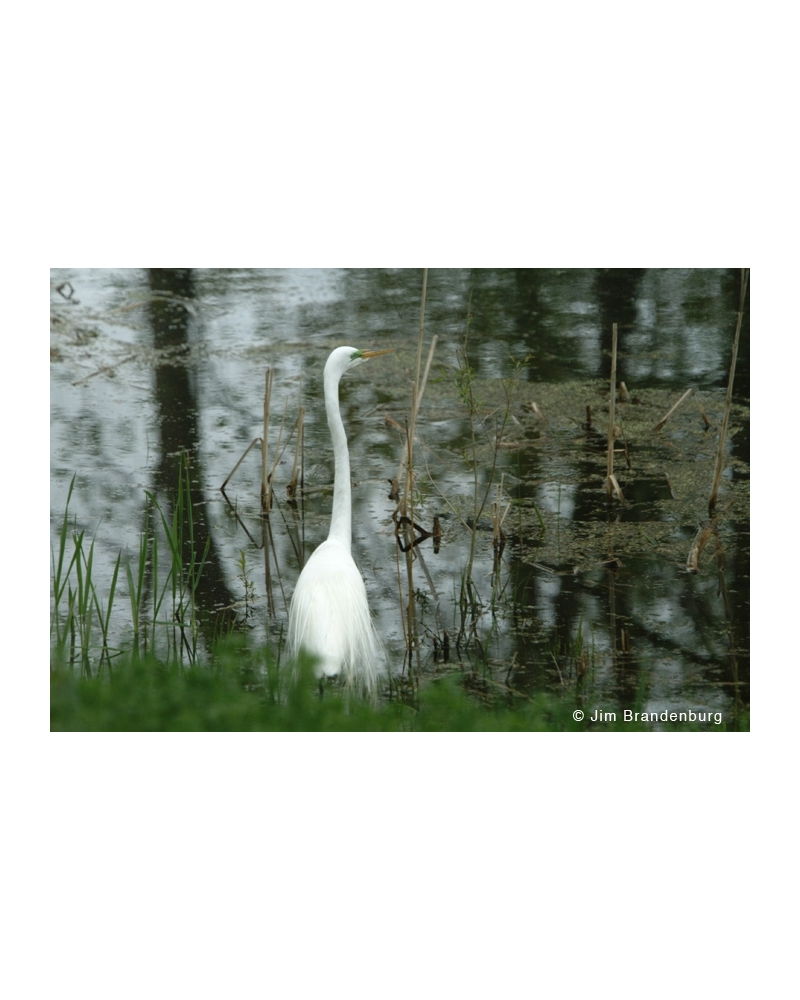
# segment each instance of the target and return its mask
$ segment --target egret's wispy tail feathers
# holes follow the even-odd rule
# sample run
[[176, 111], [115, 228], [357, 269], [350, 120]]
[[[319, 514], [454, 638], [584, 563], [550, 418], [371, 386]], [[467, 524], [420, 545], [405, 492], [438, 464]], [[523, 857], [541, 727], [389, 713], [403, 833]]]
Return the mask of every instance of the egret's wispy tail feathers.
[[371, 620], [364, 582], [349, 552], [336, 539], [328, 539], [314, 551], [298, 581], [290, 608], [288, 631], [289, 650], [295, 658], [302, 648], [320, 659], [316, 669], [317, 676], [341, 676], [349, 688], [361, 691], [374, 699], [384, 660], [383, 647]]

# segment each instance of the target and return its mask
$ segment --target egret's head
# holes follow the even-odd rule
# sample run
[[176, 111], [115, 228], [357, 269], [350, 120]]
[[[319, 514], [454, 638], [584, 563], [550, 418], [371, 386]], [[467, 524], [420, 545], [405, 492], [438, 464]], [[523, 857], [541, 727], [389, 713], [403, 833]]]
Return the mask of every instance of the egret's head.
[[358, 365], [365, 361], [377, 356], [389, 353], [392, 353], [393, 349], [383, 349], [381, 350], [368, 350], [364, 351], [356, 350], [352, 351], [350, 359], [350, 366]]
[[344, 346], [334, 350], [329, 357], [324, 371], [334, 373], [338, 379], [349, 369], [355, 367], [372, 358], [387, 353], [391, 353], [393, 349], [373, 350], [360, 350], [350, 347]]

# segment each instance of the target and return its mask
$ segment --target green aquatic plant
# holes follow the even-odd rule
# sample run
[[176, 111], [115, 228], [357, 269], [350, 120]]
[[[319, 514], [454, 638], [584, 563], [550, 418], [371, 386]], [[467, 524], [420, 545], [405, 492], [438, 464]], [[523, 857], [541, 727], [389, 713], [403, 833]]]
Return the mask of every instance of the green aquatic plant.
[[303, 656], [295, 679], [285, 679], [277, 691], [271, 684], [279, 665], [269, 650], [249, 648], [241, 635], [216, 644], [206, 665], [189, 664], [157, 656], [153, 651], [139, 657], [121, 655], [113, 670], [88, 676], [55, 661], [51, 674], [51, 730], [56, 731], [490, 731], [629, 731], [707, 729], [714, 731], [747, 730], [750, 718], [744, 714], [716, 725], [683, 725], [641, 719], [641, 705], [634, 706], [640, 717], [626, 720], [623, 711], [597, 713], [573, 694], [560, 695], [542, 692], [526, 697], [501, 685], [483, 683], [478, 675], [452, 673], [419, 686], [408, 699], [398, 697], [375, 704], [350, 696], [341, 686], [328, 682], [321, 691], [313, 672], [313, 662]]
[[[96, 624], [99, 628], [101, 637], [99, 663], [110, 663], [112, 650], [109, 644], [109, 628], [122, 555], [116, 559], [106, 602], [101, 602], [93, 579], [94, 539], [86, 551], [86, 530], [69, 529], [69, 504], [75, 485], [75, 475], [70, 484], [59, 536], [58, 550], [51, 552], [52, 583], [51, 634], [57, 654], [63, 658], [68, 654], [70, 662], [79, 663], [83, 670], [90, 670], [90, 652], [97, 647], [93, 643], [93, 631]], [[67, 559], [70, 540], [72, 552]], [[66, 598], [66, 608], [61, 607]]]
[[[198, 626], [196, 594], [210, 547], [210, 538], [207, 538], [202, 554], [198, 554], [195, 542], [189, 459], [187, 453], [183, 451], [180, 462], [177, 493], [171, 520], [166, 515], [153, 494], [146, 491], [148, 499], [160, 517], [165, 539], [169, 547], [170, 561], [166, 578], [157, 607], [154, 612], [154, 622], [158, 620], [158, 615], [167, 587], [171, 587], [172, 605], [172, 618], [180, 636], [180, 647], [192, 663], [197, 659]], [[154, 595], [157, 590], [156, 564], [154, 555]]]
[[[58, 547], [51, 552], [51, 639], [54, 658], [88, 673], [110, 666], [122, 649], [110, 642], [111, 620], [117, 594], [120, 569], [124, 562], [129, 601], [134, 654], [145, 653], [162, 638], [168, 650], [173, 649], [193, 663], [197, 657], [198, 629], [196, 594], [210, 544], [208, 540], [202, 553], [197, 553], [190, 493], [190, 473], [188, 455], [181, 458], [178, 486], [170, 519], [153, 494], [146, 491], [145, 516], [136, 561], [120, 551], [115, 561], [105, 600], [101, 600], [95, 575], [95, 540], [88, 541], [86, 527], [79, 530], [69, 511], [77, 477], [71, 479], [58, 538]], [[161, 576], [159, 534], [167, 544], [169, 555], [163, 580]], [[153, 511], [158, 515], [161, 532], [151, 527]], [[171, 606], [164, 604], [166, 596], [171, 595]]]

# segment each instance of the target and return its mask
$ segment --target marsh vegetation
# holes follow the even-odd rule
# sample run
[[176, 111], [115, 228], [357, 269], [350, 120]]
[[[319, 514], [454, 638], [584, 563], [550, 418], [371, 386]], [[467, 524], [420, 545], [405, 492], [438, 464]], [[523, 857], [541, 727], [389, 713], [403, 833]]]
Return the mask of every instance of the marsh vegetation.
[[[244, 272], [66, 272], [52, 275], [52, 438], [51, 614], [54, 728], [634, 728], [621, 713], [696, 708], [721, 713], [724, 722], [699, 728], [747, 728], [749, 691], [749, 300], [740, 298], [740, 272], [430, 272], [421, 311], [422, 272], [272, 273]], [[353, 458], [354, 550], [390, 660], [390, 674], [377, 709], [311, 685], [295, 690], [285, 682], [282, 658], [288, 601], [302, 561], [326, 533], [333, 468], [318, 389], [326, 351], [341, 342], [396, 351], [342, 382], [342, 412]], [[612, 324], [620, 331], [611, 439], [618, 492], [607, 493]], [[741, 312], [738, 372], [727, 399], [732, 343]], [[267, 430], [263, 418], [265, 370], [270, 370]], [[715, 477], [722, 425], [727, 420], [721, 472]], [[595, 705], [618, 718], [591, 724]], [[708, 508], [714, 478], [720, 480], [712, 517]], [[688, 728], [665, 721], [639, 728]]]

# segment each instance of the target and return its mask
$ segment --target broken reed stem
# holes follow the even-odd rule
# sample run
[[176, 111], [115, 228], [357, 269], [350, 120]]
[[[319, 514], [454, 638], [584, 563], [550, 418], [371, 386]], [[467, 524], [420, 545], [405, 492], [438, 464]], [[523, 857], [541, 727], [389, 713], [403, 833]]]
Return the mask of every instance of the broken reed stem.
[[612, 355], [610, 381], [610, 392], [607, 459], [607, 470], [606, 489], [608, 496], [612, 495], [614, 488], [614, 467], [613, 463], [616, 385], [617, 339], [617, 323], [612, 323]]
[[252, 448], [257, 444], [262, 444], [262, 439], [257, 437], [250, 444], [237, 462], [220, 488], [223, 493], [225, 492], [225, 488]]
[[401, 625], [403, 632], [404, 643], [407, 650], [410, 649], [408, 635], [408, 626], [406, 616], [403, 612], [403, 600], [402, 577], [400, 558], [401, 547], [397, 544], [395, 548], [397, 579], [398, 592], [400, 605], [400, 615]]
[[[405, 553], [408, 583], [409, 587], [407, 609], [407, 648], [409, 655], [409, 665], [411, 668], [413, 651], [419, 649], [417, 625], [415, 611], [415, 597], [413, 587], [413, 562], [414, 558], [413, 545], [409, 543], [409, 547]], [[413, 529], [406, 528], [410, 533], [410, 541], [413, 541]]]
[[250, 449], [261, 443], [261, 438], [253, 438], [253, 439], [244, 451], [241, 457], [228, 474], [228, 477], [220, 487], [220, 491], [224, 493], [226, 487], [233, 477], [233, 475], [250, 453]]
[[502, 473], [500, 482], [496, 487], [496, 498], [492, 505], [493, 514], [492, 518], [493, 528], [493, 543], [496, 547], [500, 542], [505, 540], [502, 526], [511, 507], [511, 502], [507, 503], [503, 510], [504, 480], [504, 473]]
[[302, 490], [303, 484], [303, 468], [302, 457], [304, 438], [304, 420], [305, 410], [301, 405], [295, 426], [296, 434], [296, 445], [292, 471], [292, 477], [288, 489], [290, 497], [293, 497], [296, 491], [298, 482], [298, 463], [300, 466], [300, 485]]
[[268, 514], [269, 508], [267, 501], [268, 435], [268, 428], [271, 400], [272, 378], [272, 370], [267, 367], [265, 375], [265, 386], [262, 441], [262, 466], [261, 489], [261, 506], [263, 514]]
[[670, 409], [661, 420], [657, 423], [653, 429], [656, 432], [662, 429], [666, 422], [677, 409], [689, 396], [694, 391], [690, 387], [675, 404]]
[[[417, 359], [410, 429], [407, 432], [407, 457], [402, 505], [403, 514], [407, 516], [409, 502], [411, 507], [410, 521], [414, 521], [413, 496], [413, 445], [417, 415], [421, 400], [421, 385], [420, 381], [424, 324], [428, 271], [425, 267], [423, 274], [418, 341]], [[410, 547], [406, 554], [408, 586], [407, 621], [408, 625], [406, 638], [410, 667], [413, 648], [419, 649], [416, 627], [413, 580], [413, 552]]]
[[695, 390], [694, 398], [704, 424], [706, 432], [711, 426], [711, 424], [707, 417], [698, 395]]
[[502, 492], [501, 494], [502, 484], [502, 475], [501, 477], [501, 484], [496, 484], [495, 489], [495, 499], [492, 503], [492, 517], [493, 539], [493, 546], [497, 548], [500, 537], [500, 511]]
[[702, 551], [707, 541], [716, 530], [716, 526], [713, 520], [708, 519], [699, 526], [687, 559], [686, 568], [687, 572], [696, 573], [699, 571], [699, 562]]
[[720, 434], [715, 471], [711, 495], [709, 501], [709, 514], [713, 514], [717, 500], [717, 496], [724, 464], [724, 451], [732, 399], [733, 386], [738, 347], [743, 318], [744, 305], [749, 274], [749, 269], [742, 268], [741, 273], [741, 282], [740, 301], [732, 353], [725, 407]]
[[436, 344], [438, 340], [438, 335], [434, 335], [432, 339], [421, 384], [419, 393], [415, 405], [414, 415], [413, 419], [415, 424], [426, 386], [432, 362], [433, 355]]
[[252, 448], [258, 443], [261, 447], [262, 456], [261, 463], [261, 506], [262, 514], [268, 514], [271, 509], [274, 479], [276, 468], [291, 440], [293, 433], [297, 433], [296, 449], [293, 466], [292, 480], [287, 487], [288, 496], [293, 497], [297, 484], [298, 454], [301, 468], [300, 478], [301, 488], [304, 481], [304, 465], [303, 436], [305, 410], [301, 405], [296, 422], [288, 436], [286, 443], [281, 447], [284, 430], [288, 398], [285, 402], [272, 467], [269, 471], [268, 436], [273, 372], [268, 368], [265, 374], [265, 388], [262, 437], [255, 438], [246, 449], [219, 489], [224, 493], [226, 487]]
[[281, 445], [282, 437], [285, 425], [285, 419], [288, 402], [288, 396], [285, 401], [279, 431], [275, 452], [275, 456], [268, 477], [267, 502], [267, 511], [271, 510], [272, 502], [273, 487], [275, 472], [278, 464], [289, 442], [290, 438], [281, 450]]
[[[412, 465], [413, 451], [413, 442], [417, 417], [425, 390], [435, 348], [439, 335], [435, 335], [432, 340], [426, 362], [425, 369], [419, 389], [415, 394], [412, 412], [411, 425], [412, 429], [410, 435], [407, 428], [406, 442], [398, 471], [397, 479], [398, 483], [402, 480], [405, 484], [406, 493], [410, 493], [411, 484], [406, 482], [406, 470]], [[399, 427], [395, 421], [395, 426]]]
[[413, 466], [413, 444], [415, 433], [416, 420], [422, 396], [420, 379], [421, 369], [422, 348], [424, 336], [424, 315], [426, 295], [428, 270], [427, 268], [423, 270], [423, 283], [422, 290], [416, 371], [412, 401], [412, 408], [410, 429], [408, 430], [404, 460], [401, 464], [398, 479], [403, 476], [403, 464], [405, 464], [405, 486], [402, 505], [404, 515], [408, 514], [407, 508], [408, 498], [411, 492], [411, 481]]

